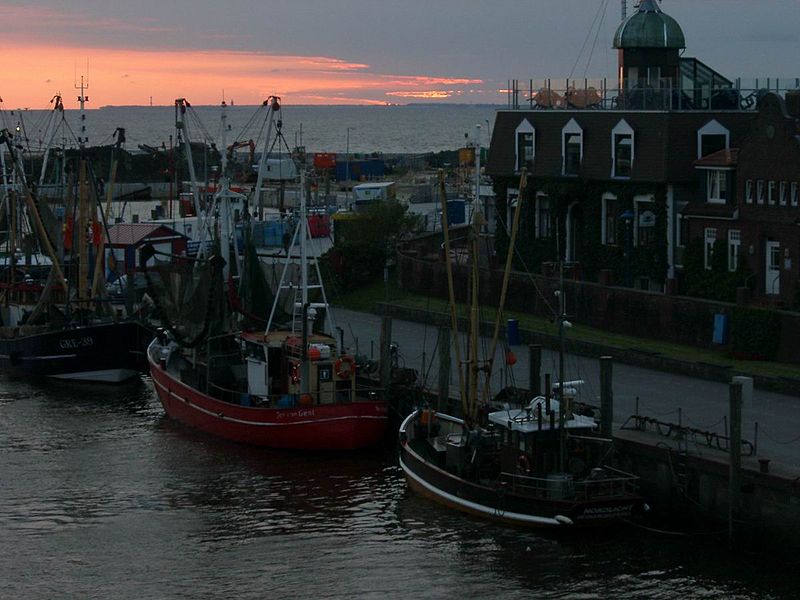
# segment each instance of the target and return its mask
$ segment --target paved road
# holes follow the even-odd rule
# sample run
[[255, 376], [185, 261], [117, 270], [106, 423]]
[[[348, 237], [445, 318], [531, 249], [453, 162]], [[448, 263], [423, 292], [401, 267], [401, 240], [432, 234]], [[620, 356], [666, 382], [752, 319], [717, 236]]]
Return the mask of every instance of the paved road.
[[[615, 424], [621, 425], [635, 410], [637, 396], [641, 414], [658, 418], [663, 421], [677, 423], [680, 408], [682, 424], [723, 433], [728, 412], [728, 385], [615, 363], [613, 380]], [[743, 407], [743, 437], [752, 442], [755, 438], [755, 427], [758, 422], [758, 454], [795, 471], [800, 463], [800, 398], [758, 390], [754, 390], [753, 399]], [[438, 358], [436, 354], [437, 332], [435, 327], [394, 319], [392, 339], [398, 344], [402, 364], [428, 374], [424, 381], [432, 390], [436, 388]], [[345, 330], [345, 344], [354, 348], [357, 342], [359, 353], [379, 357], [380, 317], [370, 314], [338, 309], [335, 314], [337, 325]], [[585, 379], [579, 399], [594, 404], [599, 404], [599, 360], [568, 355], [565, 362], [565, 379]], [[495, 392], [503, 387], [503, 383], [515, 381], [519, 387], [528, 388], [528, 346], [517, 346], [512, 348], [518, 360], [511, 373], [496, 373], [491, 384]], [[549, 372], [557, 379], [557, 353], [543, 350], [542, 373]], [[499, 349], [495, 359], [496, 366], [503, 364], [504, 349]], [[456, 374], [451, 367], [451, 394], [456, 390]], [[423, 353], [427, 364], [434, 367], [422, 368]], [[488, 349], [489, 340], [482, 339], [482, 345]]]

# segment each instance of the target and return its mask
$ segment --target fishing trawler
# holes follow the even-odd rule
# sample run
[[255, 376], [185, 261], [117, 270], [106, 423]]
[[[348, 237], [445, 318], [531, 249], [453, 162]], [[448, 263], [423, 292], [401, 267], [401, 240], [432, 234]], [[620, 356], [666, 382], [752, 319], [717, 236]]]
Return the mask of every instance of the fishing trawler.
[[[71, 218], [65, 232], [63, 245], [57, 244], [53, 215], [28, 184], [21, 156], [9, 130], [0, 133], [0, 166], [3, 187], [2, 212], [8, 225], [4, 277], [0, 285], [0, 372], [11, 376], [46, 377], [68, 380], [117, 383], [134, 377], [145, 368], [144, 351], [152, 334], [139, 320], [120, 317], [110, 304], [104, 283], [105, 235], [102, 208], [89, 198], [98, 199], [97, 182], [83, 153], [85, 138], [79, 138], [78, 199], [69, 199]], [[5, 153], [10, 157], [11, 177], [6, 170]], [[27, 253], [19, 250], [20, 240], [30, 247]], [[109, 200], [116, 166], [115, 160], [109, 187]], [[56, 99], [54, 112], [61, 110], [60, 96]], [[42, 170], [42, 182], [47, 161], [46, 152]], [[31, 252], [30, 245], [37, 246], [37, 252]]]
[[[301, 196], [297, 226], [288, 249], [279, 284], [264, 329], [240, 329], [232, 325], [236, 317], [226, 315], [227, 326], [212, 321], [226, 295], [221, 293], [216, 309], [209, 306], [202, 318], [205, 327], [189, 340], [173, 327], [160, 330], [148, 349], [149, 367], [157, 393], [166, 413], [175, 420], [227, 440], [280, 449], [309, 450], [351, 450], [375, 444], [384, 436], [387, 420], [387, 404], [380, 390], [359, 387], [355, 359], [330, 335], [316, 330], [318, 323], [327, 323], [334, 332], [335, 326], [322, 283], [318, 264], [308, 256], [307, 242], [311, 235], [307, 219], [305, 173], [301, 172]], [[234, 299], [233, 280], [226, 268], [231, 261], [238, 263], [238, 254], [231, 252], [231, 212], [226, 208], [231, 196], [227, 178], [223, 175], [215, 201], [220, 207], [220, 255], [211, 258], [211, 270], [219, 276], [219, 282], [201, 285], [202, 291], [228, 285], [227, 299]], [[269, 119], [274, 120], [280, 109], [279, 100], [273, 98]], [[313, 262], [317, 281], [310, 280], [309, 265]], [[288, 314], [282, 315], [282, 307], [289, 305]], [[291, 258], [299, 249], [299, 262]], [[266, 306], [253, 309], [266, 314]], [[226, 310], [239, 303], [229, 301]], [[247, 267], [241, 267], [240, 273], [248, 272]]]
[[[575, 382], [564, 382], [562, 351], [561, 374], [552, 399], [550, 390], [522, 405], [499, 410], [491, 408], [489, 388], [493, 359], [495, 354], [526, 180], [523, 170], [491, 348], [484, 361], [478, 358], [478, 240], [480, 236], [480, 218], [475, 218], [469, 236], [472, 270], [470, 328], [467, 360], [462, 363], [457, 334], [453, 338], [463, 416], [457, 417], [422, 407], [409, 414], [400, 426], [400, 465], [410, 488], [424, 496], [449, 507], [481, 517], [511, 525], [534, 527], [574, 527], [595, 526], [630, 518], [643, 509], [643, 500], [637, 491], [636, 478], [607, 464], [613, 450], [612, 441], [598, 436], [593, 418], [576, 413], [574, 408]], [[451, 259], [447, 259], [447, 269], [453, 332], [457, 330]], [[448, 228], [443, 226], [445, 257], [451, 257]], [[560, 315], [562, 335], [565, 321], [563, 294]]]

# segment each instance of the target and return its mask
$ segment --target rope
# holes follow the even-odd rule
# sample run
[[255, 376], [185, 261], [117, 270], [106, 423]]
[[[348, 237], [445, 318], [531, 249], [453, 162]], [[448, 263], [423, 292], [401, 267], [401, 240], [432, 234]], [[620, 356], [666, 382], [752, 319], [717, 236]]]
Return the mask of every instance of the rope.
[[759, 433], [764, 435], [771, 441], [780, 445], [791, 445], [800, 442], [800, 435], [787, 441], [782, 441], [777, 439], [769, 434], [762, 425], [759, 425]]

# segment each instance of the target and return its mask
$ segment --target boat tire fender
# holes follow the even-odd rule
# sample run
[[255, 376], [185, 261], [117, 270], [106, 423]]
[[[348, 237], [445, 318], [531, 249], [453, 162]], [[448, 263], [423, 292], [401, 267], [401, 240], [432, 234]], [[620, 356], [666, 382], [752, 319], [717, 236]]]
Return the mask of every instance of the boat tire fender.
[[531, 470], [531, 463], [529, 457], [525, 454], [520, 454], [517, 463], [518, 469], [521, 473], [526, 475], [530, 474]]
[[349, 379], [355, 370], [355, 359], [351, 356], [341, 356], [335, 363], [335, 371], [337, 376], [341, 379]]

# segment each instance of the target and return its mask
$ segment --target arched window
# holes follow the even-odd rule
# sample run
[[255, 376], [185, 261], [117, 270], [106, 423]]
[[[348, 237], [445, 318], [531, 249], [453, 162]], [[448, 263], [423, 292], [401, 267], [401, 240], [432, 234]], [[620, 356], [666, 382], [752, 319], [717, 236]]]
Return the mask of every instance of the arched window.
[[612, 130], [611, 138], [612, 150], [612, 171], [611, 176], [615, 178], [630, 178], [635, 154], [634, 143], [634, 131], [623, 118]]
[[524, 166], [530, 173], [533, 169], [535, 150], [535, 129], [531, 123], [525, 118], [518, 126], [515, 131], [515, 141], [516, 171], [519, 172]]
[[583, 155], [583, 130], [573, 118], [562, 128], [562, 175], [579, 175], [581, 167]]
[[729, 130], [723, 126], [716, 120], [712, 120], [697, 131], [697, 158], [699, 159], [721, 150], [729, 148], [730, 136]]

